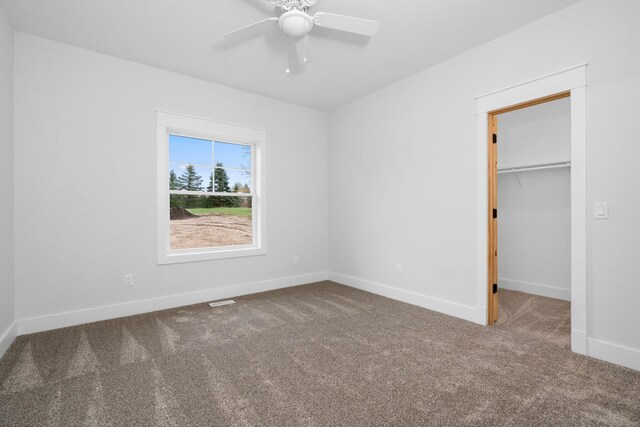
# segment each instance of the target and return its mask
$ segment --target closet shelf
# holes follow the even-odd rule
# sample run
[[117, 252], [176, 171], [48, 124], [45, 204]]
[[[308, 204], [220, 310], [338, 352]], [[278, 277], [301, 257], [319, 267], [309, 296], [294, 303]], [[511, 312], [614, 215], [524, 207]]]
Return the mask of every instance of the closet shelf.
[[542, 170], [548, 169], [565, 168], [571, 168], [571, 162], [566, 161], [564, 162], [560, 162], [539, 164], [523, 166], [498, 169], [498, 174], [518, 173], [520, 172]]

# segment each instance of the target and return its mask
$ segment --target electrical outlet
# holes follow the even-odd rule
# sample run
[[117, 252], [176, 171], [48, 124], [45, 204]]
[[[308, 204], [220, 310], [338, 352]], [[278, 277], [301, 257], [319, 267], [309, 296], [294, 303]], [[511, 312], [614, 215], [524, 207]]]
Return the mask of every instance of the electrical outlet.
[[293, 259], [293, 264], [298, 266], [300, 261], [299, 256], [294, 256]]
[[133, 274], [127, 274], [125, 275], [124, 276], [124, 286], [127, 287], [134, 286]]
[[398, 263], [395, 267], [396, 276], [397, 275], [402, 275], [403, 273], [403, 266], [399, 264]]

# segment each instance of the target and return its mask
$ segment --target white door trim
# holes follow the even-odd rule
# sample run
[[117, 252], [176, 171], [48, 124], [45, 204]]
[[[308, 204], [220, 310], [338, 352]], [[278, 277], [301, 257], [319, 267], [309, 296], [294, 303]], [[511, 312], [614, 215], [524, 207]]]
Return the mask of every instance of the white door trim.
[[522, 103], [564, 92], [571, 91], [571, 268], [571, 343], [572, 351], [582, 354], [587, 354], [587, 277], [586, 225], [587, 217], [586, 192], [586, 70], [587, 64], [582, 64], [491, 93], [477, 98], [477, 192], [478, 196], [477, 215], [477, 306], [486, 313], [488, 300], [487, 283], [488, 265], [487, 267], [488, 190], [487, 141], [489, 112], [498, 110]]

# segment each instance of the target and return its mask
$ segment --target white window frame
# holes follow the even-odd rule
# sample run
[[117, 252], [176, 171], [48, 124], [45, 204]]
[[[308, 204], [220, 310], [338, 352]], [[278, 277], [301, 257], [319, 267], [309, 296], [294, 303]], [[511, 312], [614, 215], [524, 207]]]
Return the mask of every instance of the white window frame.
[[[267, 254], [266, 239], [266, 150], [267, 134], [266, 130], [215, 121], [208, 119], [163, 111], [157, 111], [157, 255], [157, 261], [159, 265], [263, 255]], [[252, 196], [252, 210], [253, 244], [243, 245], [207, 248], [170, 250], [170, 197], [168, 169], [169, 161], [169, 134], [175, 134], [214, 141], [250, 145], [252, 149], [252, 193], [241, 193], [242, 197]], [[208, 196], [234, 196], [228, 193], [190, 192], [188, 194]]]

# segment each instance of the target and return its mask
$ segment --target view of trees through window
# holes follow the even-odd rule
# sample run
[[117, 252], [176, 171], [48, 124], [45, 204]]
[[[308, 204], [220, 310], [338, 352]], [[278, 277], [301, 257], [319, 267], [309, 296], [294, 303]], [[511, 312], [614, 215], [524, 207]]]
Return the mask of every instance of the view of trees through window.
[[248, 145], [221, 142], [176, 135], [169, 135], [169, 144], [170, 236], [171, 249], [187, 249], [245, 245], [253, 244], [252, 209], [252, 148]]

